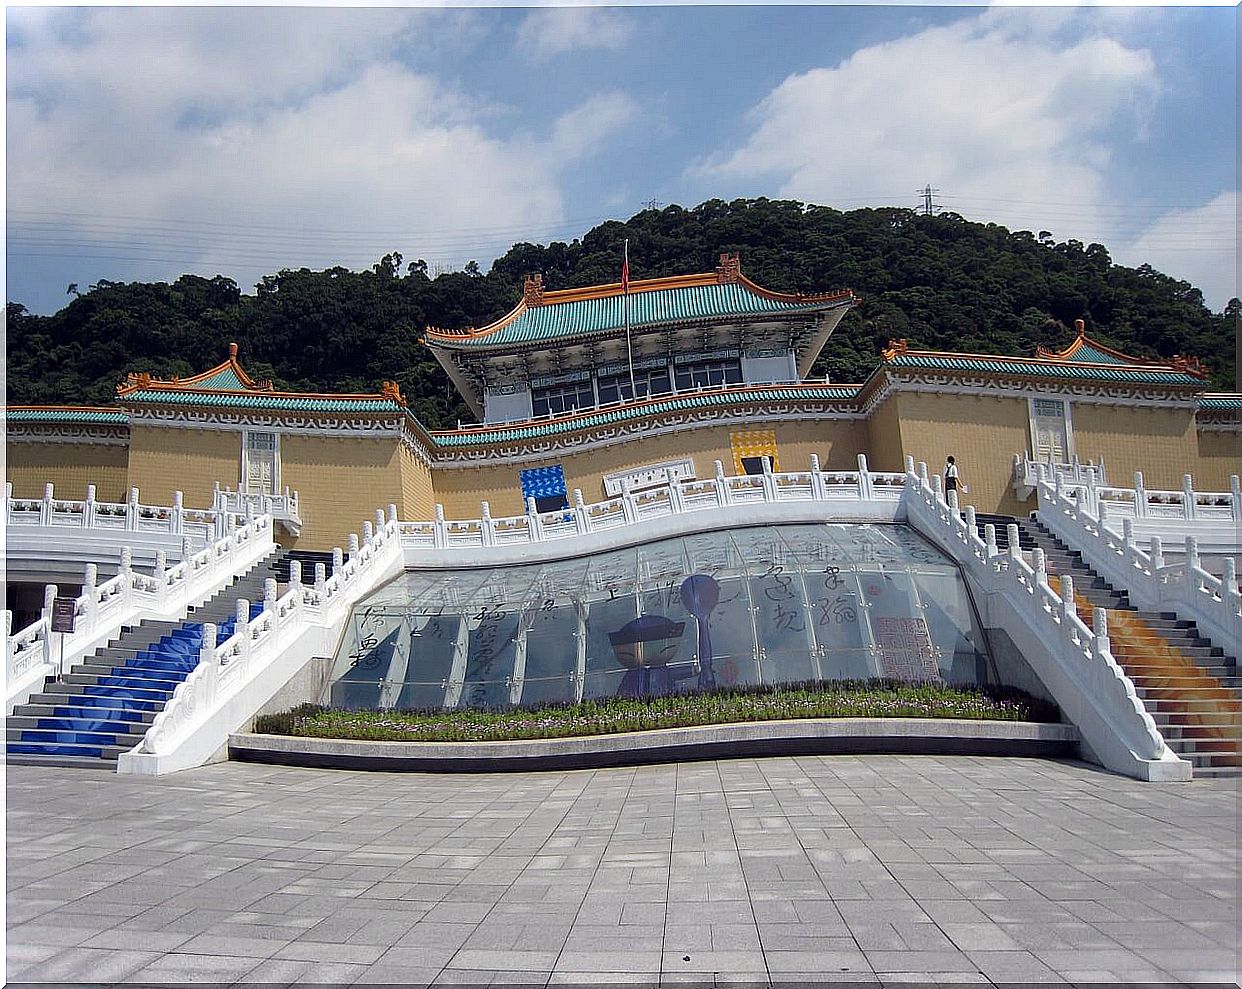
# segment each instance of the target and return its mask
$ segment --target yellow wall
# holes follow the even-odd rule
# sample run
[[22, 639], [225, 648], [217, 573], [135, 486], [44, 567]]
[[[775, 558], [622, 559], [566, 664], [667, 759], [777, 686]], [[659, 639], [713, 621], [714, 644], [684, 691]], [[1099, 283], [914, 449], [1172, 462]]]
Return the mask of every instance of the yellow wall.
[[425, 520], [434, 518], [435, 495], [433, 489], [431, 469], [403, 445], [400, 449], [399, 458], [401, 476], [402, 500], [399, 505], [400, 517], [404, 520]]
[[1071, 413], [1075, 452], [1081, 461], [1104, 459], [1109, 480], [1113, 485], [1127, 487], [1132, 486], [1135, 471], [1143, 471], [1145, 486], [1152, 489], [1180, 490], [1184, 473], [1198, 474], [1199, 447], [1192, 410], [1134, 406], [1081, 404], [1074, 402]]
[[402, 505], [402, 472], [399, 460], [400, 442], [394, 437], [337, 437], [281, 435], [281, 485], [298, 491], [304, 525], [296, 542], [297, 549], [324, 550], [345, 545], [349, 533], [360, 533], [364, 521], [374, 522], [377, 507], [386, 513], [388, 504]]
[[151, 426], [131, 423], [129, 467], [130, 485], [140, 488], [140, 500], [147, 504], [171, 504], [174, 492], [181, 490], [187, 507], [210, 508], [215, 484], [237, 488], [240, 474], [241, 433], [233, 431]]
[[96, 498], [101, 501], [125, 502], [128, 496], [128, 450], [125, 446], [90, 443], [34, 442], [13, 442], [6, 444], [6, 479], [13, 483], [14, 496], [24, 498], [42, 498], [46, 482], [52, 482], [57, 496], [72, 500], [84, 500], [88, 484], [96, 485]]
[[857, 454], [866, 450], [866, 424], [858, 420], [819, 421], [806, 419], [777, 422], [703, 424], [653, 436], [638, 436], [616, 444], [574, 452], [561, 451], [537, 461], [458, 468], [436, 468], [433, 473], [435, 500], [443, 504], [447, 518], [477, 518], [481, 501], [486, 500], [494, 517], [521, 514], [520, 471], [559, 464], [564, 468], [567, 490], [581, 489], [587, 503], [605, 499], [603, 477], [607, 474], [664, 461], [691, 458], [698, 478], [713, 477], [715, 460], [722, 460], [726, 474], [732, 474], [731, 432], [760, 427], [775, 431], [781, 468], [787, 471], [808, 469], [812, 453], [819, 455], [823, 469], [857, 469]]
[[905, 452], [902, 445], [901, 424], [899, 416], [900, 395], [891, 395], [873, 410], [866, 424], [869, 467], [873, 470], [889, 472], [903, 471]]
[[953, 455], [959, 467], [961, 479], [970, 491], [961, 499], [981, 511], [1024, 515], [1034, 507], [1016, 500], [1012, 491], [1012, 456], [1029, 448], [1029, 405], [1023, 398], [927, 393], [907, 393], [897, 396], [901, 420], [902, 452], [928, 464], [929, 471], [942, 473], [947, 457]]
[[1210, 431], [1198, 432], [1198, 466], [1194, 472], [1195, 486], [1198, 490], [1229, 491], [1231, 475], [1242, 474], [1242, 432]]

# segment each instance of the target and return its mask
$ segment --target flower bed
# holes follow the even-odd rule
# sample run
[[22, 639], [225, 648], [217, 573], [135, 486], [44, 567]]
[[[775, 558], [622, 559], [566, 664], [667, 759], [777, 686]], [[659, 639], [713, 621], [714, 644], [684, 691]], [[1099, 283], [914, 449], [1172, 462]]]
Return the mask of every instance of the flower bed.
[[308, 737], [387, 741], [494, 741], [595, 735], [714, 724], [810, 718], [918, 718], [1053, 722], [1060, 719], [1056, 706], [1013, 690], [984, 690], [933, 683], [872, 680], [747, 687], [645, 699], [609, 698], [575, 704], [493, 710], [340, 710], [306, 704], [290, 712], [258, 717], [255, 732]]

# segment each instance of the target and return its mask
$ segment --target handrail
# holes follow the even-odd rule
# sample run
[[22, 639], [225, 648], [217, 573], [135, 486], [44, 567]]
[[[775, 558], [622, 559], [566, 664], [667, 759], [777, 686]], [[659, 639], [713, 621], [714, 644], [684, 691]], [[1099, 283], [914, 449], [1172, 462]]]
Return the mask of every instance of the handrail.
[[907, 476], [900, 472], [875, 472], [868, 469], [865, 455], [858, 455], [858, 471], [822, 471], [817, 455], [811, 455], [811, 469], [802, 471], [725, 476], [722, 461], [716, 460], [714, 477], [702, 479], [675, 479], [664, 485], [635, 492], [624, 482], [622, 495], [587, 505], [580, 489], [574, 489], [572, 506], [548, 512], [538, 512], [533, 498], [528, 499], [525, 515], [493, 518], [488, 501], [481, 502], [481, 515], [478, 519], [446, 520], [442, 504], [435, 505], [435, 520], [399, 522], [402, 544], [409, 548], [470, 549], [513, 544], [540, 543], [644, 523], [654, 519], [734, 505], [799, 501], [839, 502], [847, 501], [899, 503]]
[[[86, 565], [82, 591], [74, 602], [75, 629], [53, 645], [50, 620], [58, 588], [50, 584], [45, 587], [43, 611], [37, 620], [15, 634], [6, 634], [7, 705], [44, 677], [61, 673], [84, 655], [118, 635], [122, 627], [141, 616], [170, 616], [180, 614], [185, 608], [203, 598], [272, 550], [272, 517], [261, 514], [244, 523], [234, 517], [229, 521], [234, 526], [224, 536], [195, 551], [190, 536], [183, 536], [181, 560], [169, 567], [165, 550], [158, 550], [151, 575], [134, 570], [132, 549], [122, 546], [119, 574], [99, 584], [96, 564]], [[11, 613], [6, 613], [6, 632], [11, 632]]]
[[[959, 509], [957, 491], [950, 491], [946, 500], [940, 475], [929, 476], [927, 465], [907, 457], [907, 516], [912, 524], [949, 550], [983, 591], [1003, 595], [1056, 658], [1057, 674], [1070, 687], [1057, 699], [1064, 709], [1068, 702], [1093, 708], [1091, 717], [1078, 720], [1085, 739], [1098, 731], [1102, 746], [1115, 739], [1123, 744], [1131, 755], [1109, 767], [1134, 774], [1142, 763], [1178, 763], [1135, 691], [1135, 686], [1111, 654], [1106, 609], [1094, 608], [1090, 627], [1077, 615], [1072, 578], [1061, 576], [1059, 592], [1049, 584], [1043, 551], [1034, 549], [1032, 564], [1023, 559], [1017, 524], [1007, 526], [1008, 550], [998, 549], [994, 524], [985, 524], [983, 537], [979, 537], [974, 506]], [[1145, 771], [1158, 775], [1156, 770], [1149, 765]]]
[[277, 598], [277, 582], [269, 577], [264, 586], [264, 607], [251, 619], [249, 600], [237, 600], [234, 633], [217, 644], [217, 625], [206, 623], [197, 666], [176, 688], [165, 707], [154, 719], [141, 742], [131, 752], [122, 754], [119, 769], [124, 772], [159, 772], [159, 758], [172, 754], [211, 719], [222, 714], [228, 702], [254, 683], [302, 634], [313, 629], [327, 630], [344, 621], [352, 605], [403, 561], [396, 507], [390, 504], [387, 515], [377, 509], [375, 523], [364, 522], [362, 538], [351, 534], [347, 561], [341, 548], [334, 551], [331, 575], [324, 564], [315, 565], [313, 584], [303, 583], [300, 562], [291, 560], [287, 593]]
[[[1198, 539], [1192, 535], [1185, 536], [1185, 558], [1181, 566], [1170, 566], [1165, 563], [1163, 539], [1152, 534], [1148, 552], [1139, 547], [1135, 533], [1136, 515], [1121, 515], [1121, 531], [1109, 524], [1116, 510], [1114, 499], [1101, 496], [1101, 489], [1068, 489], [1056, 479], [1039, 481], [1039, 518], [1053, 533], [1079, 550], [1088, 564], [1114, 586], [1125, 591], [1135, 605], [1148, 611], [1172, 610], [1196, 623], [1200, 631], [1219, 645], [1236, 649], [1242, 638], [1242, 596], [1239, 592], [1236, 565], [1233, 557], [1225, 557], [1221, 578], [1202, 567]], [[1215, 520], [1198, 509], [1192, 483], [1188, 474], [1181, 506], [1189, 513], [1181, 519]], [[1230, 494], [1199, 496], [1231, 500], [1226, 509], [1235, 513], [1242, 501], [1237, 495], [1239, 478], [1233, 475]], [[1132, 505], [1144, 505], [1149, 499], [1142, 497], [1141, 474], [1137, 476]]]
[[189, 509], [184, 506], [182, 491], [175, 491], [171, 505], [141, 504], [138, 487], [131, 488], [126, 502], [98, 501], [95, 485], [88, 485], [85, 498], [78, 500], [56, 497], [53, 483], [46, 483], [42, 499], [14, 498], [12, 482], [6, 482], [5, 525], [13, 527], [46, 527], [153, 533], [190, 537], [199, 546], [225, 536], [230, 527], [230, 521], [240, 515], [264, 514], [256, 512], [230, 512], [218, 506], [208, 509]]

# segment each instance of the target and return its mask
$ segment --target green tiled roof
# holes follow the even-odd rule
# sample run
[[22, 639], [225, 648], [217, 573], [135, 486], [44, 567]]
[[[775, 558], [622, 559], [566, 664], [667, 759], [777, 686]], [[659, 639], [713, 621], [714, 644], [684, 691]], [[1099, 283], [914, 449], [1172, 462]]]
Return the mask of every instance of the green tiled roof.
[[365, 398], [351, 397], [301, 396], [249, 391], [234, 393], [211, 393], [188, 390], [171, 390], [145, 389], [126, 394], [122, 400], [127, 403], [174, 405], [331, 413], [368, 413], [401, 411], [403, 407], [389, 397]]
[[62, 408], [10, 408], [5, 411], [8, 422], [68, 422], [88, 424], [112, 424], [123, 425], [129, 422], [129, 414], [123, 410]]
[[428, 341], [435, 346], [454, 348], [476, 348], [522, 344], [568, 338], [620, 329], [625, 325], [625, 298], [629, 300], [631, 326], [636, 328], [667, 323], [756, 315], [822, 311], [852, 302], [852, 297], [814, 301], [781, 301], [753, 292], [740, 283], [695, 285], [630, 293], [628, 297], [617, 294], [593, 299], [550, 303], [525, 309], [511, 321], [495, 331], [477, 336], [431, 336]]
[[1069, 362], [1104, 364], [1125, 366], [1129, 363], [1116, 355], [1100, 349], [1087, 342], [1083, 342], [1071, 357], [1062, 359]]
[[1200, 408], [1214, 410], [1242, 410], [1242, 394], [1218, 394], [1200, 396], [1199, 402]]
[[510, 428], [483, 428], [434, 433], [431, 438], [437, 446], [443, 448], [526, 440], [589, 428], [667, 412], [726, 406], [758, 401], [844, 401], [852, 399], [858, 394], [860, 385], [836, 386], [739, 388], [724, 391], [682, 396], [674, 396], [639, 406], [624, 406], [556, 420], [517, 425]]
[[1091, 379], [1131, 383], [1203, 386], [1203, 380], [1186, 372], [1139, 367], [1118, 362], [1114, 367], [1080, 365], [1072, 361], [1018, 361], [1004, 357], [992, 357], [919, 354], [896, 354], [885, 361], [889, 366], [947, 370], [952, 371], [997, 373], [1052, 378], [1079, 379]]
[[193, 382], [193, 388], [220, 390], [247, 391], [247, 387], [231, 365], [226, 365], [215, 373], [203, 379]]

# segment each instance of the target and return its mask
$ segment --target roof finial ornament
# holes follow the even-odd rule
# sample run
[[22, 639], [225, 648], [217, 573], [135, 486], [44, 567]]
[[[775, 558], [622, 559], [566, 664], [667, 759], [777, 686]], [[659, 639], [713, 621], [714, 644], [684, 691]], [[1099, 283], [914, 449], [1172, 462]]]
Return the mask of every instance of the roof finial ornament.
[[233, 359], [237, 358], [239, 349], [237, 342], [230, 342], [229, 347], [229, 357]]
[[524, 287], [524, 301], [528, 307], [543, 305], [544, 290], [541, 273], [535, 273], [526, 275]]
[[381, 386], [381, 394], [385, 397], [393, 399], [398, 404], [404, 406], [407, 404], [405, 399], [401, 394], [399, 386], [397, 382], [389, 380], [383, 380]]
[[740, 260], [740, 253], [720, 253], [719, 258], [719, 264], [716, 269], [717, 280], [721, 283], [728, 283], [737, 282], [741, 277]]
[[890, 339], [888, 346], [882, 351], [882, 355], [885, 359], [890, 360], [896, 356], [907, 353], [908, 345], [906, 338], [895, 339]]
[[1085, 336], [1086, 330], [1085, 321], [1080, 318], [1074, 321], [1074, 327], [1077, 337], [1081, 338]]

